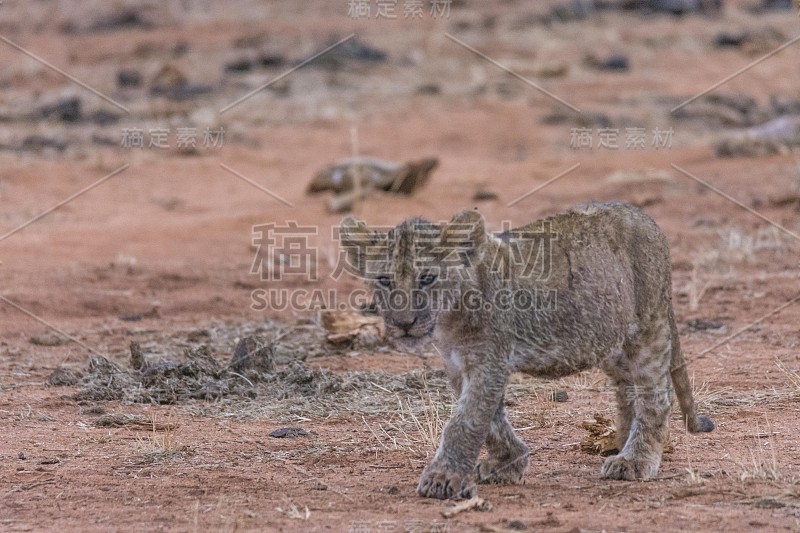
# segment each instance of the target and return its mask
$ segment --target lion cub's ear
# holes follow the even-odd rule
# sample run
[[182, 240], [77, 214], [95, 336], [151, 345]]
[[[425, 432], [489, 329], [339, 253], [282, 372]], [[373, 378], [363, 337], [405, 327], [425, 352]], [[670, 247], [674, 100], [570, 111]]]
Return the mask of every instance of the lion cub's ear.
[[448, 259], [452, 260], [458, 258], [461, 264], [465, 266], [477, 264], [482, 260], [488, 239], [486, 234], [484, 217], [476, 210], [464, 210], [453, 217], [443, 228], [441, 234], [441, 246]]
[[378, 234], [369, 229], [366, 223], [352, 216], [347, 216], [340, 223], [340, 247], [345, 250], [348, 265], [356, 269], [363, 277], [366, 273], [367, 259], [368, 248], [375, 245], [379, 241]]

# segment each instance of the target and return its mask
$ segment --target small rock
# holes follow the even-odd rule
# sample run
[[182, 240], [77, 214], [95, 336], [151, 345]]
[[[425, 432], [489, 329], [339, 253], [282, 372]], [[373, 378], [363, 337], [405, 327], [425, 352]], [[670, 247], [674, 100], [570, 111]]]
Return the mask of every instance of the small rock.
[[507, 527], [509, 529], [517, 531], [524, 531], [528, 529], [525, 523], [520, 520], [512, 520], [508, 522]]
[[82, 119], [81, 109], [82, 103], [78, 97], [70, 97], [61, 100], [53, 104], [42, 107], [40, 111], [42, 116], [47, 119], [58, 120], [66, 122], [76, 122]]
[[142, 76], [140, 72], [136, 70], [132, 69], [121, 69], [117, 74], [117, 83], [119, 87], [139, 87], [142, 82]]
[[426, 83], [428, 84], [423, 84], [417, 87], [416, 92], [417, 94], [426, 95], [437, 95], [441, 94], [441, 88], [438, 84], [432, 83]]
[[568, 394], [567, 392], [562, 390], [563, 391], [554, 391], [551, 396], [551, 400], [555, 402], [563, 403], [568, 401]]
[[350, 39], [335, 49], [338, 56], [349, 59], [365, 62], [381, 62], [386, 60], [389, 55], [385, 52], [373, 47], [365, 43], [356, 37]]
[[701, 319], [694, 319], [687, 322], [687, 324], [691, 329], [699, 331], [720, 329], [723, 325], [717, 322]]
[[118, 115], [105, 110], [99, 110], [90, 114], [88, 118], [91, 122], [100, 126], [104, 126], [114, 124], [118, 122], [120, 117]]
[[392, 485], [387, 488], [387, 493], [391, 495], [395, 495], [400, 493], [400, 489], [396, 486], [394, 485]]
[[585, 61], [587, 65], [597, 70], [603, 71], [624, 72], [629, 70], [630, 66], [627, 56], [619, 54], [614, 54], [604, 58], [598, 58], [594, 55], [590, 55], [586, 57]]
[[197, 329], [199, 330], [194, 330], [188, 333], [187, 338], [188, 342], [200, 342], [211, 337], [211, 333], [206, 329]]
[[476, 191], [473, 196], [473, 201], [493, 201], [498, 199], [498, 195], [491, 191], [481, 188]]
[[131, 367], [136, 370], [141, 370], [146, 367], [146, 362], [139, 343], [135, 341], [131, 341], [130, 346], [131, 357], [130, 359]]
[[48, 332], [38, 335], [32, 336], [29, 340], [32, 344], [40, 346], [46, 346], [50, 347], [54, 346], [58, 346], [66, 344], [68, 340], [64, 337], [60, 335], [53, 332]]
[[37, 464], [42, 465], [46, 465], [59, 464], [60, 460], [57, 458], [48, 458], [42, 460]]
[[253, 67], [253, 61], [246, 58], [241, 58], [243, 59], [238, 59], [225, 64], [224, 68], [224, 72], [229, 73], [238, 73], [251, 71]]
[[254, 370], [263, 373], [270, 373], [274, 371], [273, 348], [271, 344], [262, 345], [253, 337], [244, 337], [239, 341], [229, 364], [229, 368], [235, 372], [242, 373], [248, 370]]
[[754, 507], [762, 509], [778, 509], [786, 507], [786, 504], [771, 498], [764, 498], [754, 503]]
[[[354, 36], [310, 64], [312, 66], [335, 70], [343, 67], [345, 64], [353, 62], [368, 63], [378, 63], [386, 61], [388, 57], [387, 53], [371, 46]], [[329, 44], [333, 44], [333, 38]]]
[[747, 38], [747, 34], [743, 32], [734, 34], [726, 32], [722, 32], [715, 37], [714, 44], [718, 47], [740, 47]]
[[91, 142], [96, 145], [101, 146], [111, 146], [115, 147], [120, 145], [120, 139], [113, 137], [102, 135], [95, 132], [91, 137]]
[[309, 435], [310, 433], [300, 428], [280, 428], [270, 433], [269, 436], [276, 438], [295, 438]]
[[113, 13], [101, 16], [90, 22], [81, 21], [80, 23], [69, 21], [65, 22], [60, 25], [60, 30], [65, 33], [72, 34], [113, 31], [113, 30], [134, 28], [149, 29], [153, 27], [152, 23], [143, 19], [139, 10], [135, 8], [121, 9]]
[[258, 58], [258, 62], [260, 66], [267, 68], [273, 68], [282, 66], [286, 63], [286, 59], [283, 55], [265, 53]]
[[18, 455], [18, 459], [23, 460], [27, 460], [27, 457], [25, 453], [24, 452], [20, 452]]
[[52, 386], [60, 387], [61, 386], [75, 386], [79, 381], [81, 376], [80, 373], [75, 372], [67, 368], [59, 367], [52, 371], [48, 379], [48, 383]]
[[19, 147], [20, 151], [40, 152], [46, 149], [54, 149], [59, 152], [63, 152], [68, 146], [68, 142], [62, 138], [42, 135], [33, 134], [25, 137]]

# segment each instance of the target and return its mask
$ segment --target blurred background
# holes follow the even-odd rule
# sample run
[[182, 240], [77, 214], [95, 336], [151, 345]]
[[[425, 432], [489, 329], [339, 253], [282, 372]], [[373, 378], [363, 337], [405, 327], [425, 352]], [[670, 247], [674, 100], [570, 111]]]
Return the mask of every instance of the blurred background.
[[[159, 304], [172, 312], [250, 313], [240, 298], [252, 283], [252, 226], [291, 220], [321, 228], [308, 242], [318, 249], [322, 284], [338, 258], [330, 229], [349, 210], [372, 223], [393, 225], [414, 214], [441, 221], [463, 207], [479, 206], [494, 229], [531, 220], [588, 200], [622, 200], [648, 208], [676, 242], [678, 259], [719, 243], [714, 225], [741, 218], [746, 226], [760, 222], [671, 165], [717, 185], [750, 207], [764, 207], [777, 221], [794, 219], [798, 186], [796, 148], [800, 105], [796, 56], [797, 10], [786, 1], [589, 1], [537, 2], [403, 1], [251, 2], [247, 1], [85, 2], [34, 0], [0, 5], [2, 72], [0, 102], [0, 195], [3, 229], [8, 232], [127, 164], [123, 171], [1, 242], [6, 291], [38, 312], [88, 316]], [[367, 158], [354, 168], [352, 157]]]

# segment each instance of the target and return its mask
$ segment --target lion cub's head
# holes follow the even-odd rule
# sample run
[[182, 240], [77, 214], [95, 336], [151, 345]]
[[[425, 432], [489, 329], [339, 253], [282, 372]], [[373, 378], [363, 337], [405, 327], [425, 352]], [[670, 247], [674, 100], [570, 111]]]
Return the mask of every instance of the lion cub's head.
[[364, 278], [371, 288], [374, 300], [384, 320], [388, 336], [401, 344], [413, 345], [431, 336], [441, 313], [450, 310], [458, 302], [465, 287], [474, 286], [476, 276], [474, 271], [481, 262], [489, 239], [482, 214], [473, 210], [465, 210], [454, 217], [447, 224], [437, 225], [419, 218], [409, 219], [385, 233], [369, 229], [365, 223], [351, 216], [346, 217], [340, 224], [340, 242], [352, 272]]

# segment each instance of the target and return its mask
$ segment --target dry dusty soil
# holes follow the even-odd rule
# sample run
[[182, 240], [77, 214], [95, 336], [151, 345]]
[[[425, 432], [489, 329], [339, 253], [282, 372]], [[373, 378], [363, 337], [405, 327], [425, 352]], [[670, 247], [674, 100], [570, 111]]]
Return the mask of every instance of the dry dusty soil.
[[[407, 2], [397, 2], [394, 19], [376, 17], [379, 3], [371, 3], [371, 18], [351, 18], [349, 1], [277, 2], [8, 0], [0, 4], [0, 468], [0, 531], [278, 530], [283, 531], [771, 531], [800, 529], [800, 421], [800, 285], [798, 279], [800, 164], [797, 132], [784, 127], [800, 114], [800, 43], [776, 50], [800, 33], [796, 10], [757, 10], [757, 0], [726, 2], [722, 14], [671, 14], [601, 9], [582, 19], [550, 2], [460, 0], [435, 17], [427, 0], [421, 17], [403, 17]], [[322, 290], [325, 305], [337, 305], [360, 286], [347, 275], [334, 280], [338, 253], [332, 230], [342, 215], [327, 212], [328, 196], [305, 193], [317, 170], [354, 153], [396, 162], [438, 157], [439, 165], [424, 188], [409, 196], [375, 193], [355, 209], [369, 223], [393, 225], [412, 214], [443, 221], [461, 208], [479, 206], [492, 230], [533, 220], [590, 200], [634, 202], [657, 220], [671, 243], [674, 299], [681, 337], [700, 410], [716, 420], [714, 433], [688, 436], [673, 415], [671, 444], [657, 479], [647, 482], [609, 482], [598, 479], [603, 457], [582, 451], [583, 421], [613, 414], [613, 392], [601, 372], [589, 372], [552, 382], [514, 376], [507, 397], [511, 422], [533, 451], [522, 485], [479, 487], [489, 506], [444, 518], [454, 503], [420, 499], [414, 489], [453, 405], [437, 354], [429, 347], [407, 354], [367, 338], [331, 345], [317, 310], [254, 306], [253, 291], [286, 290], [299, 296]], [[306, 247], [296, 271], [271, 280], [250, 272], [260, 256], [254, 226], [289, 228], [295, 222]], [[239, 366], [227, 366], [238, 342], [247, 336], [265, 347]], [[130, 342], [139, 344], [144, 370], [131, 368]], [[353, 33], [355, 37], [306, 65], [303, 61]], [[775, 139], [756, 136], [763, 123], [779, 130]]]

